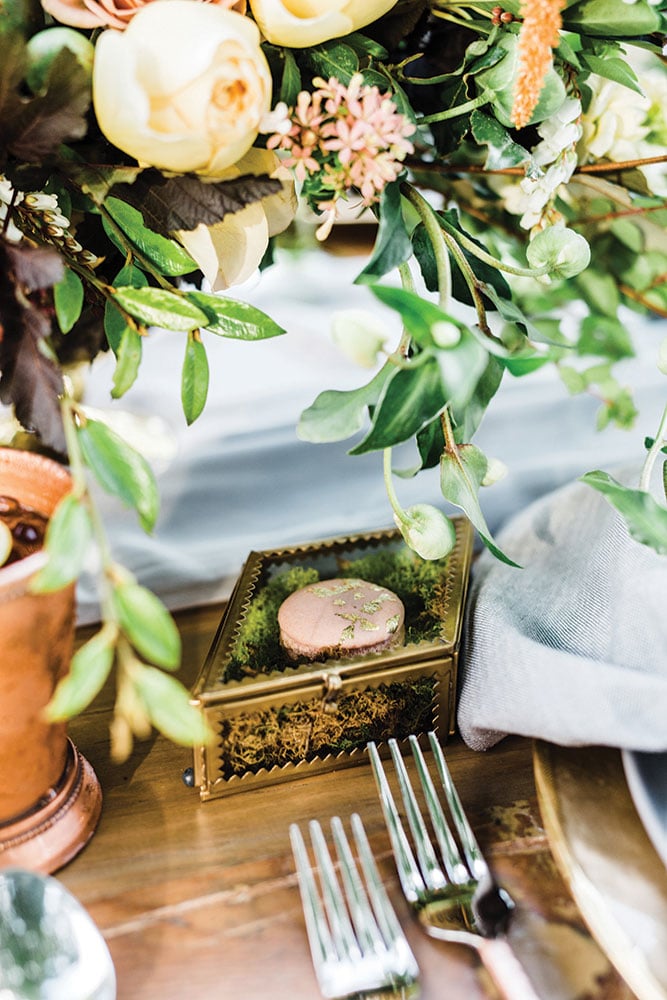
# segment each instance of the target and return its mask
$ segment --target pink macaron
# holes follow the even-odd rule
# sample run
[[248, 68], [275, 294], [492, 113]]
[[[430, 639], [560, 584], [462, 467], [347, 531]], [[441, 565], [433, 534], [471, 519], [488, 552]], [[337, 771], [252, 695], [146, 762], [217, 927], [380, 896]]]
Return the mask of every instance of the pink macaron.
[[402, 642], [404, 633], [404, 607], [402, 601], [391, 591], [384, 587], [358, 579], [342, 579], [327, 580], [305, 586], [288, 597], [279, 608], [278, 617], [281, 644], [292, 659], [320, 660], [336, 657], [364, 655], [384, 650]]

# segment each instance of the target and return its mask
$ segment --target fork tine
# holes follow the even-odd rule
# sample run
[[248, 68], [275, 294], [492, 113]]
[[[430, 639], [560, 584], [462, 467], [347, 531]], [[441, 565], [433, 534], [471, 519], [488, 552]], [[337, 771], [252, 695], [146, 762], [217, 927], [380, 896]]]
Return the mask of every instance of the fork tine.
[[333, 939], [338, 944], [338, 957], [351, 962], [358, 961], [362, 955], [345, 903], [342, 891], [336, 876], [331, 857], [320, 824], [313, 819], [309, 825], [316, 863], [320, 871], [324, 907], [328, 915]]
[[455, 884], [463, 884], [470, 881], [471, 876], [462, 859], [441, 805], [417, 739], [413, 734], [409, 739], [410, 744], [417, 768], [419, 777], [446, 872], [451, 882]]
[[465, 814], [459, 797], [453, 782], [440, 745], [434, 732], [428, 732], [429, 740], [435, 763], [455, 825], [459, 835], [469, 869], [474, 878], [478, 880], [489, 876], [489, 869]]
[[382, 808], [390, 839], [400, 881], [406, 899], [411, 903], [419, 902], [426, 892], [426, 887], [406, 834], [379, 756], [375, 742], [368, 742], [367, 747], [380, 798]]
[[351, 817], [351, 823], [360, 862], [379, 929], [387, 943], [392, 942], [397, 956], [400, 960], [398, 970], [398, 977], [416, 979], [419, 973], [417, 964], [379, 875], [368, 840], [359, 815], [355, 813]]
[[388, 742], [391, 753], [400, 789], [420, 866], [422, 876], [429, 890], [434, 891], [444, 888], [447, 884], [447, 880], [438, 862], [415, 794], [396, 740], [391, 738]]
[[314, 878], [308, 854], [301, 831], [297, 824], [292, 824], [289, 829], [290, 839], [296, 864], [296, 869], [308, 939], [316, 975], [321, 986], [323, 971], [329, 962], [337, 960], [337, 952], [334, 946]]
[[343, 825], [339, 817], [332, 817], [331, 826], [340, 864], [340, 870], [345, 889], [349, 907], [357, 937], [362, 951], [372, 951], [383, 947], [382, 936], [359, 874]]

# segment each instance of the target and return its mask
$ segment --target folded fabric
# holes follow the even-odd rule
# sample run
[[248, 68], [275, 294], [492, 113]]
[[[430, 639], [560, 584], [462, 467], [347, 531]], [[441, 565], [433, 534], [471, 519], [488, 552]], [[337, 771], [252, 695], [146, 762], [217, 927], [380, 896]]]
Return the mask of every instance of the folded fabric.
[[667, 747], [667, 558], [632, 539], [618, 514], [596, 491], [577, 481], [539, 499], [508, 523], [498, 537], [499, 544], [522, 568], [508, 567], [485, 551], [475, 567], [468, 604], [458, 714], [460, 733], [471, 748], [485, 751], [509, 733], [542, 738], [561, 745], [605, 745], [637, 750], [664, 751]]

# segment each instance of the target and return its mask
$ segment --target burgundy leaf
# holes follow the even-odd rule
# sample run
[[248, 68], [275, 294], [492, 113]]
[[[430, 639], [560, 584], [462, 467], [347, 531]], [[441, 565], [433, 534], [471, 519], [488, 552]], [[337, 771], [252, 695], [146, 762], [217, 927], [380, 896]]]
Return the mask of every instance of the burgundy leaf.
[[179, 230], [191, 230], [201, 223], [211, 225], [222, 220], [225, 215], [237, 212], [250, 204], [281, 190], [281, 182], [264, 175], [258, 176], [246, 175], [230, 180], [211, 183], [206, 183], [192, 174], [167, 179], [156, 170], [148, 170], [131, 185], [116, 185], [112, 191], [113, 195], [122, 199], [141, 211], [147, 227], [165, 236]]
[[0, 87], [0, 145], [21, 160], [34, 163], [55, 152], [63, 142], [85, 136], [87, 129], [86, 114], [90, 104], [90, 86], [87, 73], [69, 49], [62, 49], [55, 58], [49, 70], [46, 92], [27, 97], [20, 90], [21, 69], [24, 61], [22, 40], [10, 35], [6, 38], [0, 35], [0, 60], [10, 59], [8, 71], [3, 63], [3, 74], [11, 71]]
[[50, 287], [62, 280], [64, 273], [64, 262], [57, 251], [50, 248], [7, 244], [5, 248], [9, 266], [17, 283], [30, 292], [39, 289]]
[[37, 433], [44, 445], [60, 453], [66, 453], [66, 447], [59, 402], [63, 387], [62, 375], [56, 363], [48, 356], [43, 342], [51, 333], [50, 315], [25, 296], [10, 265], [6, 245], [1, 245], [0, 253], [0, 402], [13, 406], [16, 417], [25, 429]]

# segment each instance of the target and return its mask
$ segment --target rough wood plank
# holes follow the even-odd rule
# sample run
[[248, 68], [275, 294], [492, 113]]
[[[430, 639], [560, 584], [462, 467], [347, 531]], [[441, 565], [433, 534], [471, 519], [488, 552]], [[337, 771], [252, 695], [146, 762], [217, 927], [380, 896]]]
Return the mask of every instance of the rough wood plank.
[[[106, 689], [90, 710], [72, 724], [70, 734], [96, 769], [104, 791], [103, 817], [91, 844], [57, 876], [85, 905], [106, 936], [117, 970], [120, 1000], [316, 1000], [319, 996], [310, 959], [287, 834], [289, 823], [361, 813], [384, 879], [422, 968], [423, 1000], [482, 1000], [496, 995], [472, 953], [462, 947], [431, 942], [416, 925], [401, 896], [370, 769], [364, 765], [205, 803], [180, 780], [192, 754], [158, 737], [137, 746], [130, 760], [121, 766], [109, 762], [107, 732], [114, 691]], [[447, 748], [450, 766], [464, 805], [494, 868], [519, 905], [511, 940], [545, 1000], [631, 1000], [631, 995], [587, 933], [576, 908], [552, 861], [535, 798], [530, 741], [512, 738], [485, 755], [474, 754], [455, 738]], [[192, 683], [215, 631], [221, 608], [191, 609], [177, 616], [184, 640], [184, 682]]]

